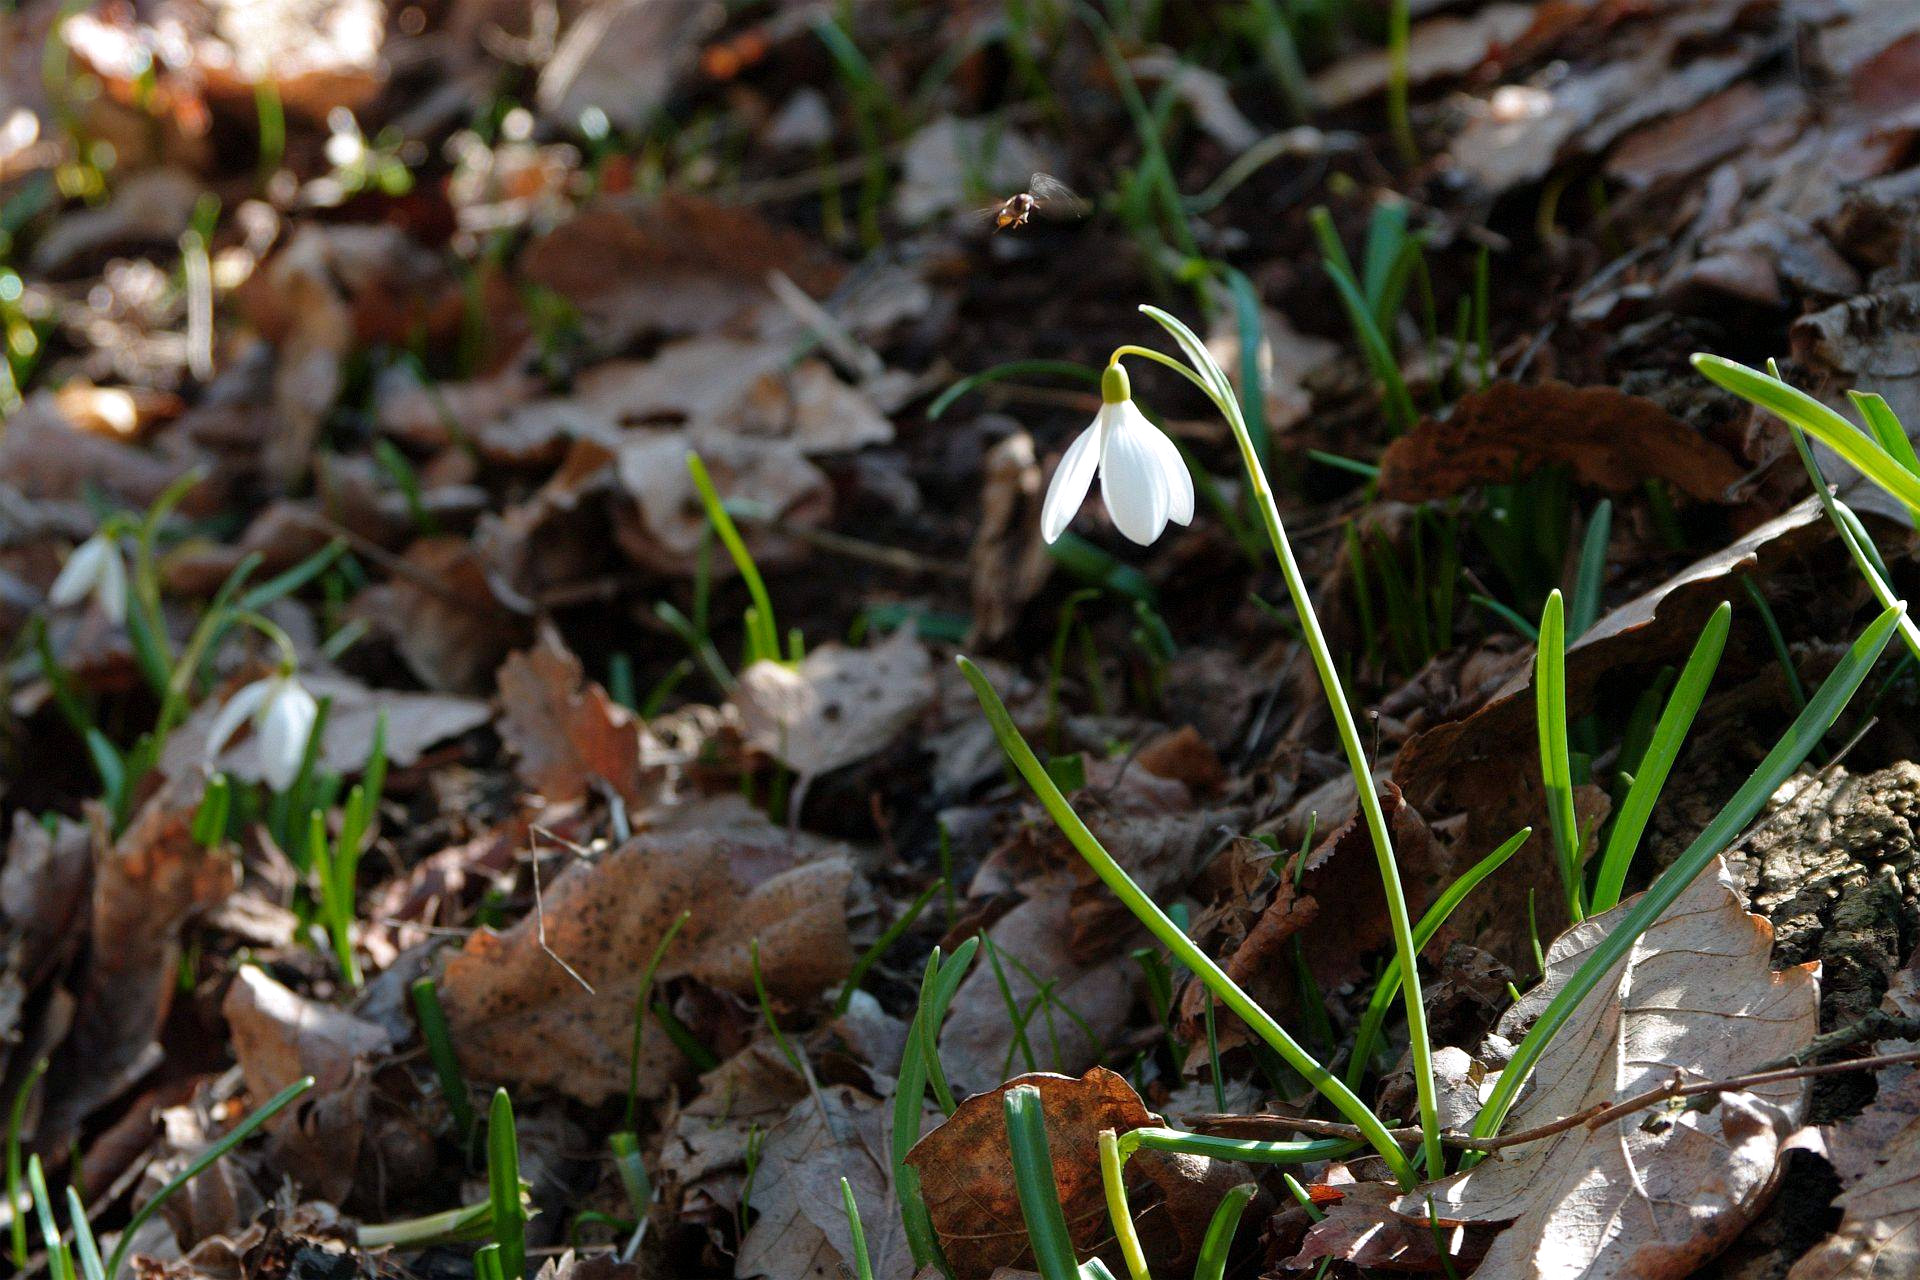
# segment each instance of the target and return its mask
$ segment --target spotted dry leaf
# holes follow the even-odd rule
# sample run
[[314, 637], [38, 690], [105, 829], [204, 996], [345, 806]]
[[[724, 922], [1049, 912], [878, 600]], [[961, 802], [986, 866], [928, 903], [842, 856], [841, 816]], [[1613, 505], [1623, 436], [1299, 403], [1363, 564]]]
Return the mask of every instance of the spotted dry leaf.
[[[683, 911], [692, 913], [657, 970], [661, 982], [684, 976], [752, 1000], [751, 944], [757, 939], [765, 982], [776, 998], [809, 999], [847, 975], [855, 958], [848, 936], [850, 905], [865, 899], [848, 851], [822, 842], [797, 842], [756, 814], [751, 820], [642, 834], [594, 862], [577, 862], [545, 885], [543, 912], [529, 914], [507, 932], [480, 930], [447, 963], [441, 989], [456, 1045], [468, 1071], [492, 1081], [554, 1088], [592, 1105], [627, 1090], [631, 1060], [632, 1016], [638, 981], [658, 941]], [[644, 1037], [637, 1072], [640, 1097], [658, 1098], [690, 1065], [658, 1031]], [[542, 913], [550, 956], [539, 943]]]
[[909, 629], [903, 629], [883, 644], [860, 650], [830, 642], [813, 651], [796, 667], [761, 661], [743, 674], [734, 697], [749, 744], [775, 757], [804, 778], [813, 778], [877, 753], [931, 705], [934, 695], [930, 655]]

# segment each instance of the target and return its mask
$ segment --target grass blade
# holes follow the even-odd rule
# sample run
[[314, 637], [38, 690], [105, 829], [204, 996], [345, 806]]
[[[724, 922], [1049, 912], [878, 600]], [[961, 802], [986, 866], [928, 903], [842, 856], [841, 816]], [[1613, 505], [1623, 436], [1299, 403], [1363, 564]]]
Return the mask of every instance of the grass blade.
[[498, 1264], [505, 1280], [522, 1280], [525, 1266], [525, 1212], [522, 1204], [517, 1132], [510, 1098], [505, 1088], [496, 1090], [491, 1107], [487, 1139], [489, 1196], [495, 1244], [498, 1248]]
[[[1417, 949], [1424, 949], [1454, 911], [1478, 884], [1512, 857], [1532, 834], [1532, 827], [1522, 829], [1454, 881], [1435, 901], [1414, 928], [1414, 941]], [[1401, 985], [1401, 970], [1399, 956], [1391, 956], [1375, 988], [1356, 1035], [1346, 1078], [1349, 1085], [1357, 1090], [1364, 1077], [1384, 1022]]]
[[315, 1084], [314, 1076], [305, 1076], [287, 1086], [218, 1141], [212, 1144], [134, 1213], [124, 1229], [106, 1270], [109, 1280], [117, 1277], [140, 1227], [177, 1191], [250, 1136], [274, 1116]]
[[1407, 1186], [1415, 1180], [1410, 1162], [1379, 1119], [1354, 1092], [1310, 1056], [1291, 1036], [1207, 955], [1128, 876], [1076, 814], [1018, 730], [990, 683], [974, 664], [963, 657], [958, 660], [963, 673], [972, 686], [1003, 748], [1059, 827], [1097, 875], [1162, 944], [1351, 1122], [1367, 1134], [1369, 1142]]
[[1629, 867], [1657, 801], [1683, 745], [1720, 660], [1730, 630], [1731, 604], [1723, 602], [1708, 620], [1662, 712], [1613, 825], [1601, 859], [1589, 909], [1596, 914], [1618, 904]]
[[1596, 507], [1585, 531], [1573, 593], [1568, 626], [1568, 639], [1576, 640], [1586, 633], [1598, 619], [1605, 573], [1605, 560], [1612, 522], [1612, 502], [1603, 499]]
[[1229, 1190], [1215, 1211], [1204, 1236], [1194, 1274], [1196, 1280], [1223, 1280], [1230, 1250], [1244, 1210], [1257, 1189], [1257, 1183], [1240, 1183]]
[[844, 1176], [839, 1180], [854, 1253], [854, 1280], [874, 1280], [865, 1234], [855, 1196], [848, 1179]]
[[1037, 1268], [1044, 1280], [1077, 1280], [1078, 1265], [1055, 1182], [1040, 1093], [1033, 1085], [1019, 1085], [1008, 1090], [1004, 1097], [1005, 1121], [1020, 1205]]
[[1856, 469], [1901, 502], [1920, 520], [1920, 476], [1909, 470], [1872, 437], [1825, 404], [1776, 377], [1714, 355], [1697, 354], [1691, 358], [1696, 369], [1715, 384], [1772, 413], [1825, 443]]
[[1565, 681], [1565, 632], [1563, 603], [1559, 590], [1550, 592], [1540, 625], [1535, 667], [1536, 717], [1542, 776], [1557, 861], [1560, 870], [1569, 919], [1577, 922], [1582, 919], [1578, 860], [1579, 838], [1569, 755]]

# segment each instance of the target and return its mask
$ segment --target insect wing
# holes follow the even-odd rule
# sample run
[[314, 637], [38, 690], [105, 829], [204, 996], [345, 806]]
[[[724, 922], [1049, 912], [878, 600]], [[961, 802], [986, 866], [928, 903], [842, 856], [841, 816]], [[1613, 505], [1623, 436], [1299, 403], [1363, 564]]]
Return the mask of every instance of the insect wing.
[[1028, 193], [1033, 197], [1039, 212], [1050, 218], [1075, 218], [1083, 216], [1090, 210], [1089, 202], [1075, 193], [1064, 183], [1051, 175], [1035, 172], [1030, 179]]

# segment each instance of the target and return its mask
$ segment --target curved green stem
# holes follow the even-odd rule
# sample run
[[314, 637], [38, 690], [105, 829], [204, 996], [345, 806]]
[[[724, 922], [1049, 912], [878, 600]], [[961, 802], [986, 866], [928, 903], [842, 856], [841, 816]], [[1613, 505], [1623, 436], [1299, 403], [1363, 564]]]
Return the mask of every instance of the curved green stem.
[[958, 665], [975, 692], [1002, 747], [1065, 836], [1101, 880], [1147, 929], [1220, 999], [1364, 1134], [1405, 1187], [1415, 1183], [1413, 1166], [1380, 1119], [1352, 1090], [1320, 1064], [1170, 919], [1108, 853], [1070, 805], [1021, 734], [991, 684], [973, 663], [961, 656]]
[[1109, 365], [1117, 364], [1124, 356], [1136, 356], [1153, 361], [1178, 373], [1212, 399], [1217, 399], [1217, 390], [1186, 365], [1162, 353], [1136, 345], [1124, 345], [1115, 349], [1110, 357]]
[[1131, 1280], [1151, 1280], [1151, 1275], [1133, 1219], [1123, 1177], [1123, 1163], [1115, 1130], [1105, 1129], [1098, 1134], [1098, 1147], [1103, 1189], [1113, 1231]]
[[[1508, 860], [1530, 838], [1532, 827], [1522, 829], [1452, 883], [1428, 910], [1414, 929], [1415, 948], [1424, 948], [1444, 924], [1453, 911], [1480, 882]], [[1397, 954], [1390, 959], [1376, 986], [1355, 1038], [1346, 1078], [1349, 1085], [1359, 1089], [1387, 1014], [1400, 987], [1402, 967]]]
[[1411, 1059], [1427, 1168], [1436, 1177], [1445, 1172], [1429, 1038], [1409, 914], [1388, 827], [1357, 725], [1282, 521], [1257, 450], [1227, 380], [1201, 342], [1181, 321], [1156, 307], [1142, 306], [1140, 310], [1168, 330], [1197, 368], [1209, 370], [1212, 382], [1210, 394], [1234, 433], [1249, 479], [1252, 497], [1262, 516], [1313, 662], [1327, 698], [1337, 734], [1353, 775], [1357, 801], [1372, 841], [1388, 909], [1396, 951], [1402, 966]]

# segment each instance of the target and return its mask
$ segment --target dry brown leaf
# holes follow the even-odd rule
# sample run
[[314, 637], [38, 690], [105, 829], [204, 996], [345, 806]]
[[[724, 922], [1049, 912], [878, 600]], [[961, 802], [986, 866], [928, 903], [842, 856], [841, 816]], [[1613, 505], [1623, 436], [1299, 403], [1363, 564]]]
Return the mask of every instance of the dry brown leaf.
[[[1115, 1252], [1103, 1194], [1097, 1146], [1100, 1130], [1127, 1131], [1160, 1123], [1121, 1076], [1097, 1066], [1078, 1078], [1045, 1073], [1025, 1074], [962, 1102], [958, 1110], [913, 1147], [905, 1159], [917, 1169], [929, 1214], [957, 1280], [984, 1280], [998, 1269], [1031, 1262], [1005, 1128], [1004, 1095], [1013, 1086], [1027, 1084], [1039, 1090], [1056, 1185], [1074, 1246], [1080, 1255]], [[1240, 1179], [1236, 1167], [1223, 1162], [1142, 1151], [1128, 1165], [1128, 1183], [1144, 1248], [1151, 1268], [1173, 1274], [1191, 1270], [1208, 1219], [1221, 1196]]]
[[821, 1090], [826, 1113], [811, 1095], [796, 1101], [782, 1120], [765, 1135], [751, 1190], [755, 1222], [742, 1240], [734, 1274], [742, 1280], [762, 1276], [777, 1280], [805, 1276], [836, 1276], [851, 1265], [855, 1256], [839, 1181], [844, 1177], [851, 1183], [862, 1218], [873, 1275], [906, 1276], [913, 1270], [899, 1209], [891, 1189], [891, 1107], [844, 1085]]
[[[1072, 945], [1071, 896], [1057, 886], [1036, 893], [996, 921], [985, 933], [997, 952], [1014, 1002], [1026, 1016], [1025, 1035], [1038, 1064], [1076, 1071], [1099, 1061], [1112, 1041], [1123, 1033], [1132, 1000], [1132, 962], [1118, 954], [1127, 942], [1143, 935], [1124, 926], [1106, 932], [1108, 954], [1087, 959], [1076, 955]], [[988, 1089], [1025, 1064], [1018, 1054], [1013, 1022], [989, 957], [983, 955], [958, 987], [939, 1041], [941, 1059], [957, 1090]], [[1042, 1007], [1035, 978], [1052, 987], [1051, 1007]], [[1074, 1011], [1069, 1018], [1058, 1006]]]
[[276, 1116], [269, 1126], [275, 1163], [310, 1192], [337, 1203], [353, 1189], [371, 1098], [365, 1060], [393, 1047], [388, 1031], [347, 1011], [297, 995], [254, 965], [240, 968], [222, 1004], [233, 1047], [251, 1096], [264, 1100], [306, 1074], [315, 1077], [315, 1088], [298, 1107]]
[[[1351, 1182], [1324, 1189], [1319, 1183], [1310, 1189], [1317, 1204], [1324, 1190], [1337, 1192], [1339, 1198], [1326, 1204], [1323, 1217], [1308, 1229], [1298, 1251], [1281, 1265], [1303, 1273], [1324, 1258], [1345, 1261], [1360, 1267], [1395, 1273], [1444, 1274], [1449, 1265], [1463, 1275], [1477, 1264], [1491, 1236], [1491, 1230], [1442, 1225], [1438, 1239], [1430, 1220], [1408, 1218], [1392, 1209], [1398, 1194], [1389, 1183]], [[1448, 1249], [1444, 1261], [1440, 1246], [1443, 1241]]]
[[[1504, 1277], [1679, 1279], [1719, 1252], [1763, 1207], [1777, 1174], [1782, 1144], [1805, 1108], [1806, 1081], [1789, 1080], [1722, 1095], [1712, 1110], [1634, 1113], [1592, 1131], [1583, 1126], [1507, 1151], [1463, 1174], [1401, 1198], [1398, 1211], [1417, 1218], [1428, 1213], [1428, 1197], [1442, 1220], [1481, 1224], [1513, 1223], [1490, 1246], [1481, 1270]], [[1693, 1082], [1738, 1076], [1799, 1049], [1818, 1031], [1817, 982], [1812, 966], [1770, 972], [1771, 926], [1745, 911], [1725, 863], [1717, 860], [1667, 910], [1560, 1030], [1505, 1124], [1508, 1132], [1525, 1129], [1680, 1078]], [[1502, 1019], [1501, 1033], [1514, 1041], [1631, 906], [1624, 904], [1563, 934], [1548, 951], [1547, 977]]]
[[1017, 623], [1020, 611], [1044, 585], [1053, 565], [1038, 531], [1042, 476], [1031, 435], [1018, 429], [988, 449], [983, 462], [980, 521], [968, 552], [972, 628], [968, 640], [970, 646], [986, 645], [1007, 635]]
[[98, 208], [75, 210], [52, 225], [34, 247], [31, 260], [36, 271], [56, 272], [82, 257], [115, 247], [173, 243], [187, 228], [204, 188], [193, 176], [177, 168], [165, 167], [133, 173], [116, 188], [110, 201]]
[[[1268, 428], [1278, 433], [1299, 424], [1311, 411], [1313, 401], [1304, 383], [1339, 357], [1340, 347], [1328, 339], [1298, 332], [1285, 314], [1264, 306], [1260, 309], [1262, 336], [1256, 358]], [[1238, 388], [1243, 382], [1238, 329], [1229, 312], [1225, 312], [1208, 335], [1207, 346]]]
[[[482, 929], [447, 963], [441, 991], [461, 1057], [469, 1070], [489, 1080], [553, 1087], [592, 1105], [624, 1091], [628, 1086], [635, 987], [658, 940], [684, 910], [692, 914], [660, 964], [660, 981], [684, 975], [752, 1000], [751, 945], [757, 938], [765, 984], [777, 997], [807, 1000], [847, 975], [855, 958], [848, 937], [850, 902], [864, 892], [848, 854], [837, 845], [794, 840], [756, 814], [744, 819], [731, 809], [687, 816], [688, 829], [643, 834], [592, 863], [576, 863], [544, 886], [544, 924], [547, 946], [593, 988], [590, 994], [539, 945], [540, 915], [531, 914], [504, 934]], [[657, 1098], [688, 1065], [663, 1034], [646, 1035], [638, 1068], [640, 1097]]]
[[581, 7], [539, 75], [534, 97], [544, 117], [561, 128], [574, 128], [587, 108], [600, 109], [614, 128], [624, 131], [642, 131], [685, 74], [693, 69], [702, 40], [716, 32], [726, 17], [727, 7], [716, 0], [686, 0], [668, 5], [642, 0], [605, 0]]
[[1604, 386], [1574, 387], [1557, 381], [1528, 386], [1502, 382], [1462, 397], [1446, 420], [1427, 418], [1389, 445], [1381, 459], [1381, 494], [1409, 503], [1448, 496], [1476, 484], [1509, 482], [1551, 463], [1571, 464], [1580, 482], [1622, 493], [1650, 478], [1664, 479], [1699, 501], [1716, 501], [1744, 473], [1735, 459], [1651, 401]]
[[769, 223], [749, 208], [717, 204], [687, 195], [662, 196], [638, 221], [610, 209], [590, 209], [530, 244], [517, 261], [524, 279], [556, 291], [580, 311], [583, 325], [601, 350], [620, 350], [643, 332], [711, 333], [771, 298], [765, 282], [769, 272], [779, 270], [816, 298], [830, 292], [841, 270], [803, 234]]
[[96, 817], [96, 862], [87, 963], [79, 985], [74, 1025], [55, 1060], [40, 1140], [65, 1144], [70, 1128], [156, 1065], [163, 1053], [156, 1039], [178, 988], [176, 966], [180, 932], [192, 916], [224, 900], [236, 886], [237, 866], [224, 851], [207, 849], [191, 838], [191, 823], [203, 789], [198, 778], [170, 782], [144, 804], [117, 840], [107, 840], [103, 814]]
[[[0, 433], [0, 482], [34, 501], [80, 500], [96, 488], [133, 508], [144, 509], [200, 458], [175, 448], [172, 457], [91, 431], [67, 418], [55, 392], [37, 392], [7, 418], [5, 431]], [[213, 509], [217, 495], [211, 482], [203, 482], [192, 489], [179, 508], [186, 515], [206, 515]], [[166, 443], [178, 447], [182, 442], [169, 439]]]
[[486, 564], [466, 539], [449, 535], [420, 539], [402, 557], [410, 572], [396, 573], [389, 581], [361, 593], [354, 610], [392, 640], [411, 671], [429, 688], [450, 693], [490, 693], [497, 670], [509, 652], [529, 642], [531, 629], [524, 617], [509, 610], [496, 595]]
[[606, 361], [583, 374], [565, 405], [566, 412], [583, 416], [599, 439], [617, 440], [617, 427], [673, 424], [689, 432], [697, 449], [732, 434], [790, 440], [806, 455], [848, 451], [893, 440], [893, 427], [864, 393], [840, 381], [824, 360], [806, 359], [794, 365], [791, 339], [781, 336], [751, 339], [709, 334], [669, 343], [650, 359]]
[[[687, 467], [686, 456], [697, 449], [723, 502], [751, 503], [768, 517], [795, 528], [812, 529], [826, 523], [832, 510], [832, 489], [826, 476], [790, 441], [731, 435], [694, 440], [686, 431], [630, 431], [618, 449], [617, 472], [620, 484], [632, 501], [617, 508], [617, 535], [621, 549], [639, 564], [662, 573], [691, 577], [699, 561], [699, 550], [710, 526]], [[803, 542], [749, 522], [742, 532], [755, 561], [762, 569], [804, 558]], [[732, 572], [732, 564], [721, 557], [714, 571]]]
[[803, 779], [811, 779], [878, 753], [926, 711], [934, 697], [931, 656], [910, 628], [902, 628], [882, 644], [859, 650], [831, 642], [808, 653], [798, 667], [763, 661], [743, 672], [733, 696], [748, 743], [784, 763]]
[[585, 799], [596, 782], [611, 788], [634, 810], [656, 796], [660, 779], [642, 764], [644, 727], [629, 710], [615, 702], [599, 683], [586, 680], [580, 661], [567, 649], [557, 632], [548, 627], [534, 648], [511, 656], [500, 670], [501, 738], [518, 759], [517, 773], [527, 785], [554, 803]]
[[1920, 1120], [1913, 1120], [1880, 1150], [1873, 1166], [1835, 1200], [1844, 1213], [1838, 1228], [1792, 1267], [1787, 1280], [1883, 1280], [1920, 1274]]

